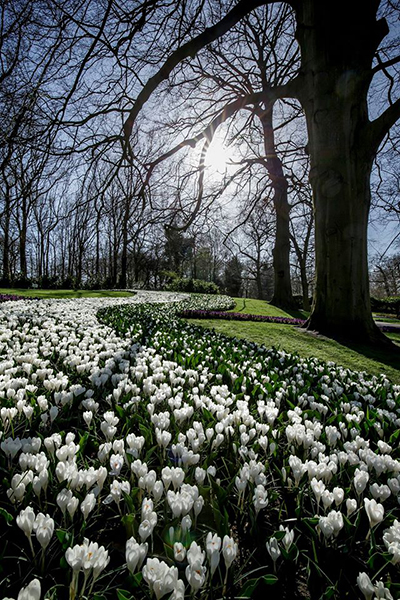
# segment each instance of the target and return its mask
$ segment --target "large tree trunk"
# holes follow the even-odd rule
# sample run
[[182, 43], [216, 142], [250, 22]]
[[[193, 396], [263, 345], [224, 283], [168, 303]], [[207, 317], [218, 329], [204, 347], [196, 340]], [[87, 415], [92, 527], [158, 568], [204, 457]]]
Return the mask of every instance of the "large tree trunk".
[[370, 301], [367, 256], [367, 228], [370, 203], [370, 177], [372, 162], [376, 148], [366, 142], [365, 131], [369, 126], [367, 102], [367, 95], [370, 82], [370, 68], [375, 51], [384, 33], [381, 23], [375, 20], [377, 3], [360, 0], [339, 0], [327, 3], [314, 0], [305, 0], [298, 4], [298, 26], [297, 35], [302, 51], [302, 84], [300, 99], [305, 109], [309, 139], [308, 148], [310, 155], [310, 179], [314, 197], [316, 264], [316, 288], [312, 312], [308, 322], [308, 328], [333, 337], [351, 338], [367, 342], [381, 342], [387, 339], [379, 330], [372, 319]]
[[273, 192], [273, 200], [276, 217], [276, 226], [275, 243], [273, 251], [274, 285], [274, 292], [270, 303], [277, 306], [287, 308], [294, 308], [295, 304], [292, 293], [290, 271], [290, 239], [289, 220], [290, 206], [288, 200], [288, 184], [283, 171], [282, 163], [276, 153], [273, 123], [273, 106], [272, 104], [259, 114], [263, 129], [267, 168], [271, 181]]

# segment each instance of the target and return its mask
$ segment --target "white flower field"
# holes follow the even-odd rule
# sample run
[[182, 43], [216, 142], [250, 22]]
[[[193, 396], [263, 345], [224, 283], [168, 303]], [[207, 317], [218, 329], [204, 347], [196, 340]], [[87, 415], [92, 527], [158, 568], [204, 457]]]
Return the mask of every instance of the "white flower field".
[[180, 308], [226, 309], [233, 305], [228, 297], [193, 297], [140, 292], [133, 299], [28, 300], [0, 304], [0, 490], [0, 598], [26, 600], [193, 598], [317, 598], [400, 598], [400, 386], [393, 385], [383, 376], [378, 378], [227, 337], [192, 325], [175, 316]]

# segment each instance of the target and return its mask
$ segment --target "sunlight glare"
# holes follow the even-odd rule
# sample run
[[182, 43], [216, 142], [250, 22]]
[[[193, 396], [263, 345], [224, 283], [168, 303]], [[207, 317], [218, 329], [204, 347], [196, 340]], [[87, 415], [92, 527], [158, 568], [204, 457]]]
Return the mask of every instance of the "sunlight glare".
[[223, 142], [218, 140], [214, 139], [209, 148], [206, 156], [205, 165], [208, 171], [215, 174], [216, 173], [222, 174], [226, 172], [227, 164], [231, 158], [231, 154], [230, 149], [224, 146]]

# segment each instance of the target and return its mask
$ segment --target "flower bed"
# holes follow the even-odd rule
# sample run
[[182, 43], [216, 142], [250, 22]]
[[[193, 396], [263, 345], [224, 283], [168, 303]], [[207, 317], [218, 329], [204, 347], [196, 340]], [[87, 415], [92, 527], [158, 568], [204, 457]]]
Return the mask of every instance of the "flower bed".
[[139, 305], [137, 299], [21, 302], [1, 314], [0, 344], [1, 454], [3, 492], [0, 498], [0, 515], [2, 536], [1, 583], [3, 595], [16, 598], [21, 587], [30, 586], [24, 598], [85, 599], [188, 598], [255, 597], [326, 598], [399, 597], [400, 526], [397, 520], [400, 485], [400, 386], [392, 386], [384, 376], [371, 378], [337, 366], [236, 340], [196, 327], [175, 317], [183, 305]]
[[225, 320], [248, 321], [263, 322], [285, 324], [289, 324], [301, 326], [305, 325], [305, 320], [296, 318], [286, 317], [269, 316], [243, 313], [202, 310], [194, 310], [184, 309], [178, 315], [184, 318], [205, 319], [220, 319]]
[[22, 300], [26, 299], [24, 297], [12, 294], [0, 294], [0, 303], [4, 302], [13, 301]]

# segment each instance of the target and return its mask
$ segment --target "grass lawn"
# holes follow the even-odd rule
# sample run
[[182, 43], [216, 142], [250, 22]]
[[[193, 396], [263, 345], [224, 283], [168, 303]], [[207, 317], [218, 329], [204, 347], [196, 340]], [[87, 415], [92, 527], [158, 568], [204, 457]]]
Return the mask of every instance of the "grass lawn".
[[301, 310], [293, 310], [285, 311], [268, 303], [267, 301], [247, 298], [239, 298], [235, 297], [236, 307], [228, 312], [240, 312], [244, 314], [254, 314], [266, 316], [289, 317], [304, 319], [308, 317], [308, 312]]
[[[393, 383], [400, 383], [400, 355], [395, 355], [390, 351], [372, 348], [359, 344], [343, 345], [336, 341], [306, 333], [295, 326], [255, 322], [240, 322], [217, 320], [202, 320], [190, 320], [201, 326], [211, 328], [230, 336], [250, 340], [269, 347], [274, 346], [291, 353], [297, 353], [303, 357], [314, 357], [326, 361], [331, 361], [350, 369], [360, 371], [365, 371], [376, 376], [383, 372]], [[290, 316], [298, 318], [304, 318], [308, 315], [303, 311], [284, 311], [259, 300], [235, 298], [237, 304], [233, 312], [239, 312], [272, 316]], [[400, 346], [400, 334], [387, 334], [394, 342]]]
[[67, 298], [89, 298], [112, 297], [129, 297], [135, 295], [133, 292], [123, 291], [118, 291], [102, 290], [98, 291], [84, 290], [52, 290], [28, 289], [30, 290], [14, 288], [0, 288], [0, 294], [10, 294], [27, 297], [40, 298], [52, 298], [56, 299]]

